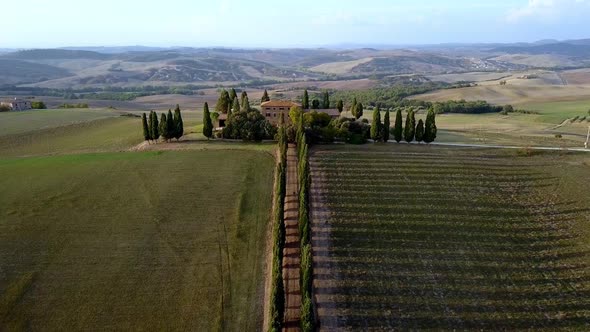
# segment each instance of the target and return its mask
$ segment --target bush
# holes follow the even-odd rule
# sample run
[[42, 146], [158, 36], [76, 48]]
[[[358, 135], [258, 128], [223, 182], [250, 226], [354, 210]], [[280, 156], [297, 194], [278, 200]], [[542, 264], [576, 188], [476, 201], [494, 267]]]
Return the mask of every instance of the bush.
[[247, 141], [260, 141], [264, 139], [273, 139], [276, 133], [276, 127], [272, 126], [258, 110], [251, 109], [247, 112], [243, 111], [232, 113], [223, 131], [223, 137], [230, 139], [241, 139]]
[[0, 105], [0, 112], [7, 112], [11, 111], [11, 108], [5, 105]]
[[31, 104], [32, 109], [47, 109], [47, 108], [46, 104], [42, 101], [33, 101]]
[[85, 108], [89, 108], [89, 106], [87, 103], [69, 104], [65, 103], [61, 105], [60, 104], [59, 108], [66, 109], [72, 109]]
[[351, 134], [348, 138], [348, 139], [347, 143], [361, 145], [359, 144], [364, 144], [368, 141], [367, 140], [363, 135], [357, 134]]
[[313, 307], [312, 303], [311, 298], [307, 297], [302, 297], [301, 318], [301, 330], [305, 332], [310, 332], [315, 330], [315, 321]]

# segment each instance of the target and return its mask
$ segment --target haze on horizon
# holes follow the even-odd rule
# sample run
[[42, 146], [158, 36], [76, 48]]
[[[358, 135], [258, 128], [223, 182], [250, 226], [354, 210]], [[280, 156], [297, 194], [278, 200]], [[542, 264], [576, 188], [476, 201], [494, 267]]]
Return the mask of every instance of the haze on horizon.
[[302, 0], [279, 3], [267, 0], [254, 0], [247, 2], [236, 0], [225, 0], [206, 2], [183, 0], [171, 0], [154, 4], [138, 0], [118, 1], [113, 0], [91, 1], [53, 0], [49, 6], [44, 0], [22, 0], [3, 3], [3, 11], [7, 13], [0, 21], [0, 48], [40, 48], [74, 46], [124, 46], [128, 45], [167, 46], [290, 47], [307, 47], [344, 44], [367, 45], [405, 45], [455, 43], [529, 42], [545, 39], [578, 39], [590, 37], [586, 21], [590, 14], [590, 0], [460, 0], [442, 3], [434, 0], [411, 1], [371, 0], [362, 2], [329, 0], [323, 1]]

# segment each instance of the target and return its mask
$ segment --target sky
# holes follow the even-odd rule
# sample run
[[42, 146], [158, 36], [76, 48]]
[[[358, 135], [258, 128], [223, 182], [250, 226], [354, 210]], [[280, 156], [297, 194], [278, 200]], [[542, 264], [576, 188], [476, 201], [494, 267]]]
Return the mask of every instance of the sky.
[[454, 43], [527, 42], [545, 39], [573, 39], [590, 38], [590, 0], [364, 0], [274, 0], [168, 0], [164, 1], [142, 0], [3, 0], [0, 28], [0, 48], [34, 48], [76, 46], [125, 46], [130, 45], [167, 46], [286, 47], [312, 47], [348, 44], [361, 45], [408, 45]]

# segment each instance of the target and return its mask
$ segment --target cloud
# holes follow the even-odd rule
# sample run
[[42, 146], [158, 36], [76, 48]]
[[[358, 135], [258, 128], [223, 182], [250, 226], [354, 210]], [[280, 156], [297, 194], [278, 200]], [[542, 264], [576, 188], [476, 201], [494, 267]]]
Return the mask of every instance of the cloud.
[[526, 6], [515, 8], [510, 10], [507, 15], [506, 20], [511, 23], [519, 23], [528, 20], [533, 20], [543, 22], [555, 23], [568, 16], [574, 16], [581, 12], [586, 12], [590, 10], [590, 0], [529, 0]]

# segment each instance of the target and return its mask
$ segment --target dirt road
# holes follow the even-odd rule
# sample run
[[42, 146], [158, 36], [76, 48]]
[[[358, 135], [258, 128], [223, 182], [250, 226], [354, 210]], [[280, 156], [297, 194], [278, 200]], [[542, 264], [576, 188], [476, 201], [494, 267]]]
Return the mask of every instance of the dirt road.
[[300, 243], [298, 221], [298, 203], [297, 154], [295, 146], [289, 145], [287, 156], [287, 179], [285, 205], [286, 242], [284, 251], [283, 268], [283, 274], [286, 298], [285, 309], [285, 322], [283, 331], [300, 331], [301, 290], [300, 289]]

